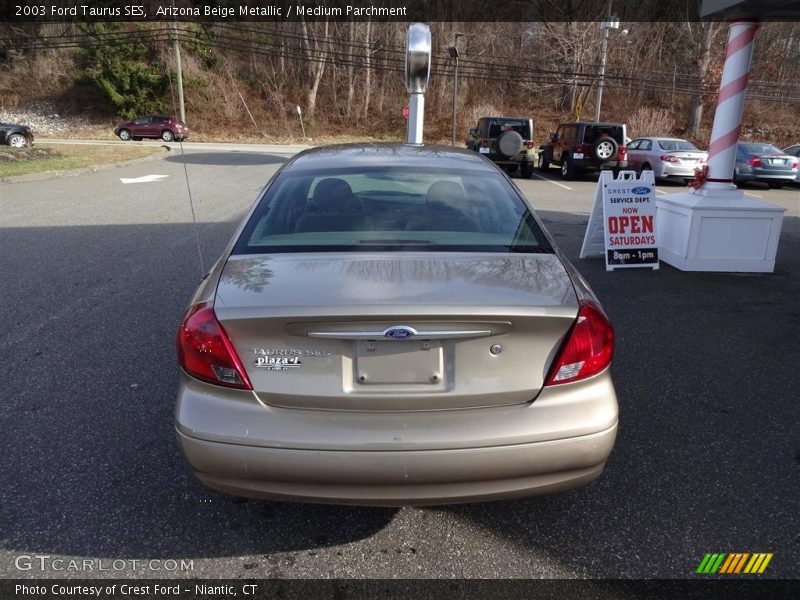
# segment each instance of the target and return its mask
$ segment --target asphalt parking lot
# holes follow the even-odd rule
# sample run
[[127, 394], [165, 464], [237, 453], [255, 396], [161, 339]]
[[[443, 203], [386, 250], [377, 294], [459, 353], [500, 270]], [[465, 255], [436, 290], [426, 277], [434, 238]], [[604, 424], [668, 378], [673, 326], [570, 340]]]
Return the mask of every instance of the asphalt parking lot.
[[[0, 359], [3, 365], [0, 410], [0, 577], [367, 577], [406, 578], [691, 577], [705, 552], [774, 552], [766, 577], [800, 577], [800, 427], [797, 416], [800, 363], [800, 190], [747, 187], [746, 192], [787, 208], [775, 272], [767, 275], [682, 273], [662, 263], [661, 269], [606, 272], [602, 260], [579, 260], [579, 251], [594, 192], [593, 179], [562, 183], [556, 174], [519, 182], [561, 247], [591, 283], [615, 323], [618, 342], [613, 371], [621, 408], [620, 436], [605, 473], [589, 487], [561, 495], [506, 502], [430, 508], [364, 508], [235, 501], [205, 489], [188, 475], [175, 442], [172, 422], [177, 373], [173, 334], [201, 274], [182, 161], [174, 149], [164, 158], [76, 176], [0, 184]], [[207, 148], [188, 151], [185, 160], [197, 212], [204, 267], [214, 261], [255, 196], [288, 154]], [[102, 571], [17, 570], [19, 555], [124, 560], [126, 568]], [[150, 559], [192, 560], [192, 570], [146, 570]], [[123, 184], [120, 179], [166, 174], [157, 182]], [[676, 192], [682, 188], [666, 185], [659, 192]]]

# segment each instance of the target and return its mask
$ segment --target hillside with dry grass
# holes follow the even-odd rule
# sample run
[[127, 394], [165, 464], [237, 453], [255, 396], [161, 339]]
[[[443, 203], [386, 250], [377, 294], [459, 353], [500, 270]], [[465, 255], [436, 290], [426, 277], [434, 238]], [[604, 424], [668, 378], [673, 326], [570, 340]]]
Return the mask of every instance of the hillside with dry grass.
[[[245, 141], [293, 141], [302, 138], [296, 107], [304, 112], [306, 135], [316, 141], [404, 138], [405, 124], [401, 112], [408, 99], [403, 82], [404, 23], [301, 23], [179, 24], [176, 34], [181, 50], [187, 119], [194, 140]], [[32, 124], [40, 136], [110, 137], [113, 124], [121, 118], [149, 112], [177, 113], [175, 57], [171, 24], [63, 24], [0, 26], [0, 118], [39, 117], [52, 124], [55, 114], [64, 127]], [[457, 32], [466, 34], [459, 40], [458, 137], [461, 141], [480, 116], [492, 114], [532, 116], [538, 141], [543, 141], [559, 121], [593, 117], [601, 42], [598, 22], [566, 23], [433, 23], [432, 28], [435, 53], [426, 104], [426, 140], [449, 141], [451, 130], [454, 61], [447, 54]], [[602, 108], [602, 120], [627, 122], [630, 135], [679, 135], [705, 146], [708, 141], [727, 34], [727, 24], [678, 23], [631, 23], [626, 33], [614, 32], [609, 48]], [[742, 136], [783, 145], [800, 142], [800, 23], [765, 23], [758, 34]]]

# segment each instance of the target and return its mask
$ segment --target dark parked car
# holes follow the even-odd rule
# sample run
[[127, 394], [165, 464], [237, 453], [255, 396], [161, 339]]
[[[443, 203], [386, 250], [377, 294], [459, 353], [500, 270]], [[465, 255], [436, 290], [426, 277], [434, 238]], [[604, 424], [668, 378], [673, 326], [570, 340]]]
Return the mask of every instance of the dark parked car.
[[155, 115], [139, 117], [131, 121], [120, 123], [114, 128], [114, 134], [124, 141], [134, 140], [138, 141], [144, 138], [152, 138], [161, 139], [166, 142], [177, 141], [183, 141], [188, 137], [189, 129], [184, 123], [175, 117]]
[[798, 173], [798, 158], [783, 152], [773, 145], [764, 143], [738, 142], [737, 148], [734, 179], [737, 184], [755, 181], [768, 184], [771, 188], [780, 188], [785, 184], [794, 182]]
[[479, 119], [477, 126], [470, 130], [470, 137], [466, 142], [467, 148], [479, 153], [500, 166], [510, 175], [514, 174], [519, 167], [522, 177], [529, 178], [533, 172], [535, 159], [535, 153], [533, 137], [534, 128], [532, 119], [512, 117], [485, 117]]
[[551, 134], [550, 142], [540, 147], [540, 170], [547, 171], [551, 165], [559, 165], [563, 179], [571, 179], [582, 172], [612, 169], [616, 172], [627, 167], [626, 125], [616, 123], [574, 122], [559, 125], [556, 132]]
[[33, 133], [29, 126], [18, 124], [0, 123], [0, 143], [13, 147], [20, 148], [33, 145], [34, 139]]

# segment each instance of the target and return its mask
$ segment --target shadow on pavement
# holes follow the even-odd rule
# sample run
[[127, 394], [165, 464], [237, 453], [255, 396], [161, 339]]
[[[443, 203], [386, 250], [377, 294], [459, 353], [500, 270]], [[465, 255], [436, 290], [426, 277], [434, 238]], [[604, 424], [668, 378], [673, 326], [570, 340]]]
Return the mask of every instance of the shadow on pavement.
[[178, 151], [163, 159], [169, 162], [182, 163], [197, 165], [228, 165], [232, 166], [241, 165], [261, 165], [285, 163], [289, 158], [270, 154], [241, 151], [213, 152], [203, 152], [189, 151], [182, 155]]
[[[0, 360], [3, 364], [3, 403], [0, 414], [0, 469], [5, 483], [0, 488], [0, 548], [17, 552], [124, 558], [187, 558], [229, 556], [303, 550], [348, 543], [371, 536], [391, 522], [397, 510], [231, 500], [200, 485], [187, 471], [176, 442], [173, 421], [178, 374], [174, 342], [177, 327], [199, 279], [192, 224], [141, 224], [133, 225], [1, 229], [5, 247], [0, 265], [3, 275], [0, 303], [9, 307], [8, 321], [17, 327], [0, 337]], [[202, 241], [208, 256], [217, 256], [238, 223], [222, 222], [203, 225]], [[35, 329], [36, 336], [17, 331]]]
[[535, 550], [547, 553], [589, 577], [650, 577], [670, 571], [676, 577], [691, 577], [705, 552], [767, 548], [784, 556], [783, 573], [790, 573], [800, 557], [800, 438], [796, 417], [800, 339], [800, 218], [785, 217], [774, 274], [687, 273], [661, 263], [660, 270], [634, 269], [607, 273], [602, 258], [578, 259], [587, 217], [541, 209], [538, 213], [565, 252], [591, 284], [614, 323], [617, 340], [613, 371], [620, 407], [620, 427], [617, 442], [604, 474], [586, 488], [555, 496], [500, 503], [449, 507], [447, 511]]

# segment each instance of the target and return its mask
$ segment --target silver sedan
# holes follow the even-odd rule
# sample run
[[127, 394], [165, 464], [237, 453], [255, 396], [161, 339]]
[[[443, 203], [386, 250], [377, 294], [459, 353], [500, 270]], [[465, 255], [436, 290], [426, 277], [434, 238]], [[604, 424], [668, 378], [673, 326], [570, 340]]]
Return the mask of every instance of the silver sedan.
[[[800, 158], [800, 144], [796, 144], [783, 149], [784, 154]], [[795, 178], [795, 182], [800, 183], [800, 169], [798, 169], [798, 172]]]
[[707, 152], [698, 149], [687, 140], [672, 138], [650, 137], [636, 138], [627, 146], [629, 167], [639, 172], [646, 170], [653, 170], [655, 178], [678, 178], [688, 181], [694, 178], [696, 169], [703, 166], [707, 160]]

